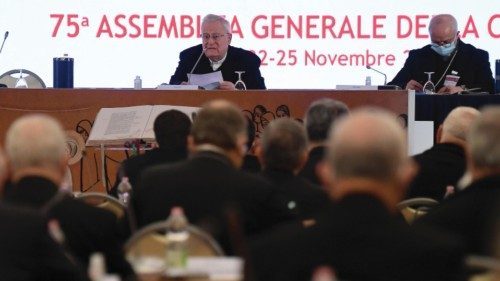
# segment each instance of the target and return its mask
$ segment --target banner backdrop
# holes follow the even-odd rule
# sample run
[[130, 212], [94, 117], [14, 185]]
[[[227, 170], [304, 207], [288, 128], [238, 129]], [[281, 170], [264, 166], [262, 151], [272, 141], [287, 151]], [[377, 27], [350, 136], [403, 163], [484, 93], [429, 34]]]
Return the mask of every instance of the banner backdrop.
[[52, 59], [67, 54], [74, 59], [74, 87], [132, 88], [134, 78], [139, 74], [143, 80], [143, 87], [154, 87], [163, 82], [168, 82], [177, 65], [179, 51], [200, 43], [200, 21], [206, 13], [224, 15], [231, 23], [233, 35], [232, 45], [254, 51], [262, 60], [261, 70], [268, 88], [333, 88], [338, 84], [364, 85], [366, 76], [371, 76], [372, 84], [383, 84], [383, 76], [365, 68], [367, 64], [387, 74], [389, 82], [405, 62], [408, 50], [421, 47], [429, 43], [428, 24], [432, 16], [439, 13], [451, 13], [457, 18], [459, 30], [463, 41], [489, 51], [491, 64], [500, 57], [500, 6], [498, 0], [468, 1], [443, 0], [439, 1], [354, 0], [344, 1], [330, 0], [284, 1], [255, 0], [251, 1], [195, 0], [174, 1], [166, 0], [42, 0], [2, 0], [0, 4], [0, 39], [7, 30], [9, 35], [0, 57], [0, 74], [12, 69], [23, 68], [36, 72], [50, 88], [53, 84]]

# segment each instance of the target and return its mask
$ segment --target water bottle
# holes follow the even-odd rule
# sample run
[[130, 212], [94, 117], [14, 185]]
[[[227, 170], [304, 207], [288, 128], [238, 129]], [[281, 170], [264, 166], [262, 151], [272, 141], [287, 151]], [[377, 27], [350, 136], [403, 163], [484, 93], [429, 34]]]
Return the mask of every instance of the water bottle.
[[91, 255], [89, 260], [88, 273], [90, 280], [95, 281], [100, 281], [104, 278], [106, 274], [106, 270], [105, 259], [102, 253], [96, 252]]
[[140, 76], [137, 75], [135, 79], [134, 80], [134, 89], [138, 90], [142, 89], [142, 81], [140, 77]]
[[166, 266], [168, 275], [173, 277], [176, 276], [182, 276], [185, 272], [187, 268], [187, 259], [188, 255], [187, 242], [189, 235], [187, 228], [188, 226], [188, 221], [181, 207], [173, 207], [169, 216], [166, 221], [167, 225], [166, 240]]
[[129, 181], [129, 178], [127, 177], [122, 177], [121, 181], [118, 186], [117, 188], [118, 196], [119, 201], [126, 205], [127, 204], [129, 200], [130, 192], [132, 189], [132, 187]]
[[367, 86], [371, 86], [371, 76], [366, 76], [365, 85]]

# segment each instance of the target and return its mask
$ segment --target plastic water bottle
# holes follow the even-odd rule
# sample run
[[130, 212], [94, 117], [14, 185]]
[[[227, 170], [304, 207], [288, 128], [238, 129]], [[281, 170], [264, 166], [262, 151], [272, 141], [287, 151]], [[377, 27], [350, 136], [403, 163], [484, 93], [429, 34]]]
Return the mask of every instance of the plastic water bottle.
[[166, 233], [166, 239], [167, 243], [166, 248], [166, 266], [168, 275], [173, 277], [177, 276], [181, 276], [185, 273], [187, 266], [187, 259], [188, 255], [187, 246], [187, 242], [189, 235], [187, 228], [188, 226], [188, 221], [181, 207], [173, 207], [167, 221], [168, 230]]
[[105, 259], [102, 253], [96, 252], [91, 255], [89, 260], [88, 273], [90, 280], [95, 281], [101, 281], [106, 275], [106, 270]]
[[366, 76], [365, 85], [367, 86], [371, 86], [371, 76]]
[[127, 204], [128, 204], [130, 193], [130, 192], [132, 189], [132, 187], [129, 181], [129, 178], [127, 177], [122, 177], [121, 181], [118, 186], [117, 189], [119, 201], [126, 205]]
[[138, 90], [142, 89], [142, 81], [140, 77], [140, 76], [137, 75], [135, 79], [134, 80], [134, 89]]

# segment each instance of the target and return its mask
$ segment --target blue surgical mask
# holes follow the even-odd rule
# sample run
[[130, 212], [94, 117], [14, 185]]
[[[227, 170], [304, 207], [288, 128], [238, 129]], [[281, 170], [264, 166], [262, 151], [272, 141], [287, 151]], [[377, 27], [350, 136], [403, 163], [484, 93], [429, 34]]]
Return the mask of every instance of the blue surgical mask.
[[453, 51], [455, 50], [456, 46], [456, 41], [443, 45], [431, 44], [432, 51], [433, 50], [438, 54], [444, 57], [446, 57], [450, 56]]

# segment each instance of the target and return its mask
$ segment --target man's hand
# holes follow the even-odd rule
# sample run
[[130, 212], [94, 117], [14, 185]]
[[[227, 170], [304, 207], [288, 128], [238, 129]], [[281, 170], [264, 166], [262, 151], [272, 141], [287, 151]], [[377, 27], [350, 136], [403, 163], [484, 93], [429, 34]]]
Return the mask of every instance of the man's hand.
[[410, 80], [407, 84], [405, 89], [408, 90], [422, 91], [423, 87], [420, 83], [414, 80]]
[[189, 85], [188, 82], [183, 81], [183, 82], [180, 83], [180, 85]]
[[221, 82], [220, 83], [220, 87], [219, 85], [218, 89], [223, 90], [236, 90], [235, 87], [235, 86], [232, 82], [228, 81], [223, 81]]
[[440, 94], [454, 94], [463, 91], [463, 88], [458, 86], [443, 86], [443, 87], [439, 89], [437, 93]]

